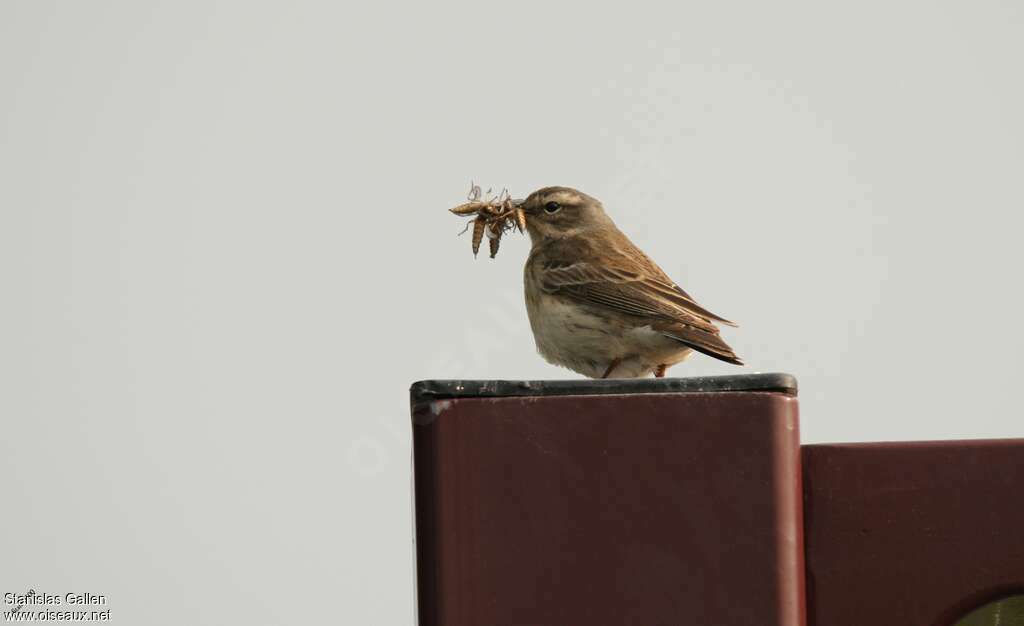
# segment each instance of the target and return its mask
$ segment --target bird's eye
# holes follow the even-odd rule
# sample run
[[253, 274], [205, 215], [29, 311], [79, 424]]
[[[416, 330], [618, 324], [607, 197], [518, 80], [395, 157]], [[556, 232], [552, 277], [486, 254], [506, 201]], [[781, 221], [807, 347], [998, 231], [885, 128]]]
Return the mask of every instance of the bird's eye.
[[555, 213], [561, 209], [561, 205], [558, 202], [552, 201], [545, 203], [544, 209], [547, 213], [551, 213], [551, 214]]

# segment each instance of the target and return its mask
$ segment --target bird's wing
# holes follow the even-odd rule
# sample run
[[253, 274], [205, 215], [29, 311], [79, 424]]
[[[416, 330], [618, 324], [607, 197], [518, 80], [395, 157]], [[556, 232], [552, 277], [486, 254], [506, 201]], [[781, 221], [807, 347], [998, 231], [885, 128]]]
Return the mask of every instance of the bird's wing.
[[548, 261], [539, 265], [537, 272], [541, 289], [547, 293], [569, 297], [594, 306], [609, 308], [619, 312], [645, 318], [654, 330], [708, 355], [728, 362], [742, 365], [742, 362], [719, 335], [719, 331], [711, 320], [732, 324], [699, 306], [676, 286], [646, 272], [627, 269], [613, 265], [581, 262]]
[[670, 290], [676, 292], [671, 295], [675, 297], [680, 296], [689, 303], [688, 307], [692, 308], [693, 312], [706, 318], [735, 328], [736, 324], [705, 309], [696, 303], [695, 299], [670, 278], [661, 268], [642, 251], [627, 240], [619, 242], [620, 252], [630, 263], [638, 268], [638, 272], [643, 276], [660, 291]]
[[581, 262], [546, 261], [539, 266], [538, 276], [542, 289], [548, 293], [564, 295], [629, 314], [685, 323], [718, 332], [712, 321], [735, 326], [732, 322], [714, 314], [699, 305], [676, 285], [665, 277], [654, 275], [643, 268], [631, 269], [626, 263], [604, 264]]

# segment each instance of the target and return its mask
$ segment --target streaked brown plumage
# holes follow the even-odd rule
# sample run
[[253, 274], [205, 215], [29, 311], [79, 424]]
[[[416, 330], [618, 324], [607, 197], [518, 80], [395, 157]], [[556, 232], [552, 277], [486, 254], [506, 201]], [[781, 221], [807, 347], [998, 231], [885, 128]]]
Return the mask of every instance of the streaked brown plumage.
[[715, 322], [732, 326], [736, 325], [700, 306], [622, 233], [608, 217], [599, 201], [570, 187], [549, 187], [536, 191], [517, 205], [523, 210], [533, 246], [524, 270], [527, 309], [538, 350], [547, 360], [590, 377], [640, 377], [651, 373], [662, 377], [666, 368], [685, 359], [694, 350], [727, 362], [742, 365], [741, 361], [721, 337]]

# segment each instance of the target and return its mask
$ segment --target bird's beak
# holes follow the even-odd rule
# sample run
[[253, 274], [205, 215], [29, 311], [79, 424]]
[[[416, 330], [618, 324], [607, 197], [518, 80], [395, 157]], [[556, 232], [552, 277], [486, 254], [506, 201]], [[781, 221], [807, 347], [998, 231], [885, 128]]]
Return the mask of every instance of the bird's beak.
[[511, 202], [512, 206], [517, 209], [523, 208], [525, 203], [525, 199], [512, 199]]

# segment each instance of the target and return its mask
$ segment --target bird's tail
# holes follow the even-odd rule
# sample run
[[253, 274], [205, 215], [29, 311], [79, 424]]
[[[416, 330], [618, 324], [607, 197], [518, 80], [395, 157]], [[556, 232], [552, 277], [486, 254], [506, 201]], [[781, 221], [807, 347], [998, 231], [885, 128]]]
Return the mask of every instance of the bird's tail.
[[654, 329], [666, 336], [685, 344], [697, 351], [720, 360], [737, 365], [744, 365], [743, 361], [739, 358], [731, 348], [717, 333], [675, 322], [654, 325]]

